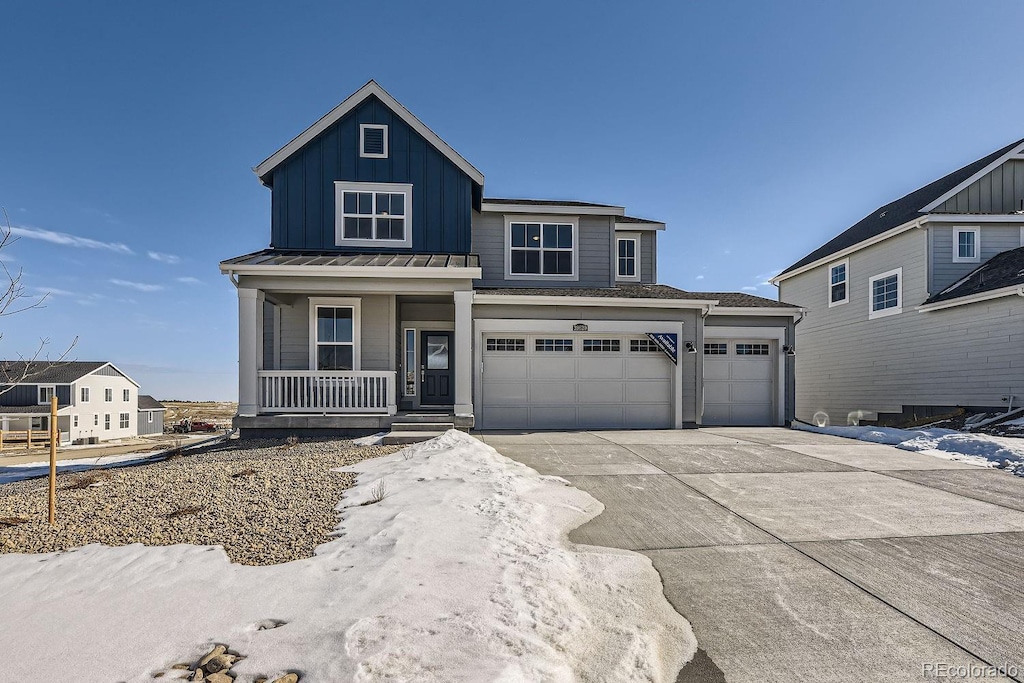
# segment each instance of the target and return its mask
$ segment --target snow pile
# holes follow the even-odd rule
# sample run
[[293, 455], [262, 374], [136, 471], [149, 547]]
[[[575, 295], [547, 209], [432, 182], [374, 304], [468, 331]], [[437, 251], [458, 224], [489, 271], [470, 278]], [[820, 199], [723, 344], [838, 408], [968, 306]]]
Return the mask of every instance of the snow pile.
[[303, 683], [350, 681], [671, 681], [697, 647], [690, 626], [665, 600], [658, 574], [645, 556], [627, 551], [569, 544], [565, 534], [601, 512], [601, 504], [585, 493], [510, 460], [470, 436], [452, 430], [441, 437], [350, 468], [361, 474], [338, 507], [344, 511], [338, 539], [318, 547], [314, 558], [266, 567], [232, 565], [218, 546], [112, 547], [93, 545], [63, 554], [0, 556], [0, 613], [13, 628], [0, 629], [0, 651], [6, 652], [4, 674], [14, 680], [146, 680], [176, 663], [198, 658], [215, 643], [227, 643], [248, 657], [233, 668], [240, 683], [290, 670], [302, 672]]
[[793, 423], [796, 429], [891, 445], [904, 450], [920, 452], [935, 456], [985, 467], [998, 467], [1024, 477], [1024, 444], [1016, 440], [939, 428], [907, 430], [887, 427], [861, 426], [814, 426], [801, 423]]

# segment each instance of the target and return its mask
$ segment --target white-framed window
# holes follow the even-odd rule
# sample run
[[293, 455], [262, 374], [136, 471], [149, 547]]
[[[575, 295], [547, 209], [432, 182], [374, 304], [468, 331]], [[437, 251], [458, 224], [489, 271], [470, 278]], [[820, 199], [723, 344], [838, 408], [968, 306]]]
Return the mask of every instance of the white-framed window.
[[877, 318], [902, 313], [902, 267], [869, 278], [869, 319]]
[[129, 428], [130, 424], [130, 413], [119, 413], [119, 426], [121, 429], [125, 429]]
[[110, 430], [111, 426], [111, 416], [109, 413], [104, 415], [104, 430]]
[[98, 426], [99, 424], [99, 416], [98, 414], [94, 414], [94, 426]]
[[412, 184], [374, 183], [335, 182], [336, 208], [336, 244], [340, 246], [402, 247], [411, 247], [413, 188]]
[[154, 411], [147, 411], [148, 422], [151, 423], [154, 421]]
[[90, 387], [81, 387], [80, 392], [80, 399], [82, 403], [89, 402], [90, 400]]
[[113, 402], [113, 388], [104, 388], [104, 402]]
[[360, 124], [360, 157], [382, 159], [388, 158], [388, 126], [379, 124]]
[[625, 234], [621, 233], [616, 237], [616, 279], [622, 281], [640, 281], [640, 258], [639, 254], [640, 238], [638, 234], [632, 233]]
[[849, 260], [847, 259], [830, 265], [828, 269], [829, 282], [828, 286], [829, 298], [829, 308], [849, 302]]
[[38, 405], [49, 405], [53, 396], [55, 395], [55, 385], [38, 385]]
[[416, 377], [418, 367], [417, 364], [417, 355], [416, 332], [415, 328], [405, 328], [404, 333], [405, 385], [404, 394], [411, 397], [416, 395], [417, 388]]
[[506, 216], [505, 253], [506, 254], [506, 279], [551, 279], [578, 280], [578, 220], [574, 217], [534, 217]]
[[123, 397], [123, 402], [129, 402], [130, 400], [130, 389], [126, 388], [125, 388], [122, 395]]
[[976, 263], [980, 262], [980, 227], [955, 227], [953, 233], [954, 238], [952, 262]]
[[79, 416], [76, 414], [72, 416], [72, 426], [76, 428], [79, 426]]
[[310, 298], [310, 368], [317, 370], [360, 370], [360, 361], [359, 332], [360, 328], [360, 300], [354, 298], [328, 299]]

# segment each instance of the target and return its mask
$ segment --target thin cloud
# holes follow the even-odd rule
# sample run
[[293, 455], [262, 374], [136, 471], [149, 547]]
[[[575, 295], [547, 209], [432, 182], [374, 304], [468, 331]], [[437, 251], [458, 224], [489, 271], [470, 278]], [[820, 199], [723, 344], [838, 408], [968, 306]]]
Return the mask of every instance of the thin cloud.
[[153, 292], [160, 291], [164, 289], [163, 285], [136, 282], [118, 279], [111, 279], [108, 281], [112, 284], [123, 287], [130, 288], [143, 292]]
[[67, 296], [72, 297], [81, 296], [80, 293], [55, 288], [39, 287], [32, 287], [31, 290], [36, 295]]
[[114, 242], [106, 242], [64, 233], [42, 229], [12, 226], [11, 230], [12, 234], [18, 237], [43, 241], [59, 245], [80, 248], [105, 250], [129, 255], [134, 253], [126, 244]]
[[181, 258], [176, 255], [152, 251], [148, 251], [147, 254], [150, 259], [167, 264], [174, 265], [181, 262]]
[[703, 275], [699, 275], [694, 279], [698, 280], [702, 280], [705, 279], [705, 276]]
[[757, 287], [749, 286], [745, 286], [741, 288], [742, 291], [751, 292], [755, 292], [757, 291]]
[[189, 276], [185, 276], [176, 278], [176, 282], [177, 281], [181, 283], [193, 285], [196, 284], [202, 284], [202, 281], [197, 278]]

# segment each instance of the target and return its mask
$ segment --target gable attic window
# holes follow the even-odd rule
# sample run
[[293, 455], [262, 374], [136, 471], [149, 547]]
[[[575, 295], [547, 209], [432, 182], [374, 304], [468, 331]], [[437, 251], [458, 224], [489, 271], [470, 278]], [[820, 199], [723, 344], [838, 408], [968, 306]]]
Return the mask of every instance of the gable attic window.
[[576, 280], [578, 252], [576, 246], [577, 223], [575, 219], [567, 220], [563, 218], [547, 220], [534, 218], [527, 220], [518, 218], [506, 220], [506, 271], [508, 279], [545, 279], [550, 277]]
[[412, 184], [336, 182], [336, 242], [338, 246], [399, 247], [411, 247]]
[[829, 307], [835, 306], [847, 303], [849, 299], [848, 277], [849, 271], [849, 259], [834, 264], [829, 267]]
[[974, 263], [980, 262], [980, 228], [976, 227], [959, 227], [954, 229], [953, 262]]
[[375, 124], [360, 124], [360, 157], [382, 159], [388, 158], [388, 126]]

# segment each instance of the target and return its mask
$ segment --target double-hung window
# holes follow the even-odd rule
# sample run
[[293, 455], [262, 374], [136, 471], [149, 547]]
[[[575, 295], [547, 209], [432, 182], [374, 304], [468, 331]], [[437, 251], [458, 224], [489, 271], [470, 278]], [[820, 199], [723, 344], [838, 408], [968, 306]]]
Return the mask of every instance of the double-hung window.
[[359, 302], [354, 299], [310, 299], [311, 311], [311, 352], [310, 367], [317, 370], [359, 370], [359, 351], [358, 347], [359, 329]]
[[90, 401], [90, 387], [81, 387], [80, 392], [81, 402], [85, 403]]
[[902, 313], [902, 268], [898, 268], [869, 278], [869, 319]]
[[616, 237], [616, 279], [620, 281], [640, 281], [639, 243], [639, 236], [634, 234], [627, 234]]
[[129, 428], [130, 422], [130, 413], [119, 413], [119, 426], [121, 429], [125, 429]]
[[549, 220], [513, 220], [507, 222], [507, 271], [509, 279], [533, 279], [553, 277], [560, 279], [576, 279], [577, 250], [576, 220], [553, 219]]
[[43, 405], [49, 405], [55, 393], [55, 386], [51, 385], [42, 385], [38, 387], [38, 404]]
[[336, 243], [340, 246], [406, 247], [412, 246], [411, 234], [412, 226], [412, 184], [395, 184], [335, 182], [336, 206]]
[[113, 402], [113, 388], [104, 388], [104, 402]]
[[130, 401], [130, 389], [124, 388], [122, 394], [124, 403]]
[[974, 227], [960, 227], [954, 229], [953, 262], [974, 263], [980, 262], [980, 228]]
[[845, 260], [841, 262], [833, 264], [829, 267], [829, 307], [845, 304], [849, 301], [849, 289], [848, 285], [849, 273], [849, 260]]

